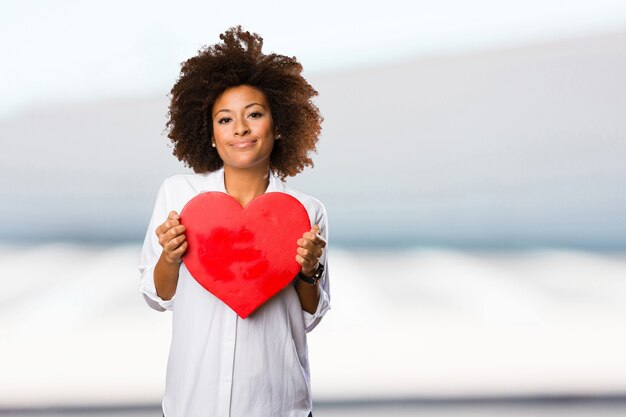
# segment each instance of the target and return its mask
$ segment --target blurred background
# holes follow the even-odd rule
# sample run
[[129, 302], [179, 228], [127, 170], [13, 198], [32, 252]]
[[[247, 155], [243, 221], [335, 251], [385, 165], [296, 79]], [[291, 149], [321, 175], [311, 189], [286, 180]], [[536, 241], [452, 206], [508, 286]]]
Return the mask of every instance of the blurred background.
[[287, 184], [315, 196], [326, 204], [330, 220], [331, 311], [308, 337], [316, 417], [388, 415], [407, 416], [540, 415], [597, 416], [626, 414], [626, 196], [626, 79], [626, 2], [609, 0], [441, 1], [330, 2], [208, 2], [32, 0], [3, 2], [0, 15], [0, 196], [0, 332], [0, 416], [67, 415], [160, 416], [172, 315], [151, 310], [138, 293], [137, 259], [159, 185], [166, 176], [189, 171], [176, 159], [164, 131], [170, 90], [184, 61], [237, 23], [265, 37], [264, 51], [299, 57], [305, 76], [320, 93], [316, 101], [325, 118], [314, 166]]

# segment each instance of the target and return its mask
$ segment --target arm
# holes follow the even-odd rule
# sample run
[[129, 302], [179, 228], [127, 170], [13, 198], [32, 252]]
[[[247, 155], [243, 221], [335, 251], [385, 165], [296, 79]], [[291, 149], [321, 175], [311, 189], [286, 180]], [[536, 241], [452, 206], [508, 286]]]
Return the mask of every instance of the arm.
[[154, 269], [154, 282], [157, 295], [164, 300], [171, 300], [176, 291], [179, 274], [179, 269], [182, 257], [187, 248], [187, 242], [184, 234], [185, 228], [180, 222], [180, 216], [176, 211], [170, 212], [166, 221], [157, 228], [155, 232], [162, 247], [162, 251]]
[[[326, 240], [319, 234], [320, 230], [319, 225], [314, 225], [311, 231], [304, 233], [302, 237], [298, 241], [298, 246], [296, 259], [301, 266], [301, 273], [308, 277], [312, 277], [315, 273], [326, 245]], [[295, 289], [297, 293], [303, 310], [310, 314], [315, 314], [318, 306], [320, 295], [320, 290], [319, 285], [311, 285], [305, 282], [300, 279], [296, 279]]]
[[[174, 294], [177, 282], [178, 272], [177, 266], [173, 276], [166, 271], [172, 267], [165, 262], [171, 259], [165, 257], [163, 245], [168, 243], [160, 238], [162, 234], [173, 227], [180, 225], [178, 217], [170, 219], [170, 215], [178, 214], [170, 211], [168, 216], [168, 208], [172, 204], [168, 204], [169, 196], [168, 192], [169, 188], [167, 179], [162, 184], [158, 192], [153, 211], [141, 251], [138, 266], [140, 273], [139, 291], [149, 306], [158, 311], [173, 310], [175, 301]], [[163, 287], [163, 282], [170, 282], [169, 289]], [[166, 223], [173, 220], [172, 224]], [[157, 290], [157, 280], [159, 289]]]

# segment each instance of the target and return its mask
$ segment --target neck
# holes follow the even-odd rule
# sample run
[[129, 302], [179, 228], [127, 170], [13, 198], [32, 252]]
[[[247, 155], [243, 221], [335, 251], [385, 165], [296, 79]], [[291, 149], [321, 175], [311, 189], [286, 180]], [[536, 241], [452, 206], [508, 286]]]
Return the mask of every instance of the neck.
[[240, 169], [228, 166], [224, 166], [224, 182], [227, 193], [239, 201], [240, 204], [245, 207], [252, 200], [265, 192], [269, 183], [269, 166], [261, 164], [261, 166], [252, 168]]

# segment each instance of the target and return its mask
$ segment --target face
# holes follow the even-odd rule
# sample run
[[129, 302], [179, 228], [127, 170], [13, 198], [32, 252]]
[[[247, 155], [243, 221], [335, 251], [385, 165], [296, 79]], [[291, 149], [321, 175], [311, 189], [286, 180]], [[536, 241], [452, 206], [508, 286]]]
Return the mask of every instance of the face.
[[212, 111], [213, 136], [212, 141], [216, 146], [219, 155], [223, 161], [225, 168], [245, 169], [250, 168], [268, 169], [270, 155], [274, 146], [275, 134], [272, 117], [269, 106], [264, 94], [258, 89], [245, 85], [228, 88], [220, 95], [214, 104]]

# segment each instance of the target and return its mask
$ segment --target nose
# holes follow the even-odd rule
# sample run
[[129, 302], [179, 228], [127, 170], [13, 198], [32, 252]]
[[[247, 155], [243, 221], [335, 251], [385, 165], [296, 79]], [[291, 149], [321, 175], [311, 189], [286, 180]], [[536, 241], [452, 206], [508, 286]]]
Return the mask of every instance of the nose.
[[243, 136], [250, 132], [248, 125], [245, 119], [246, 118], [239, 118], [235, 123], [235, 128], [234, 132], [235, 136]]

